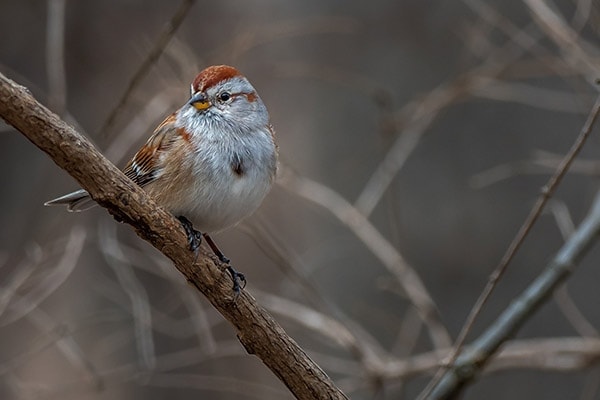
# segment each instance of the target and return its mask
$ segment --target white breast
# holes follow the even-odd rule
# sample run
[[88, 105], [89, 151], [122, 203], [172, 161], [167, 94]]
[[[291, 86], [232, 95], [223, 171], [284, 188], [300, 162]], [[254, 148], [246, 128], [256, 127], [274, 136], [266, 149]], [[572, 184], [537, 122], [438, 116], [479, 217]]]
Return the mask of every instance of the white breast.
[[199, 146], [199, 152], [193, 167], [195, 177], [194, 186], [187, 196], [181, 199], [180, 210], [172, 210], [177, 216], [178, 212], [191, 220], [197, 230], [209, 233], [219, 231], [236, 224], [257, 209], [270, 189], [274, 178], [276, 166], [276, 150], [270, 131], [265, 131], [243, 138], [231, 137], [224, 141], [222, 136], [217, 140], [204, 140]]

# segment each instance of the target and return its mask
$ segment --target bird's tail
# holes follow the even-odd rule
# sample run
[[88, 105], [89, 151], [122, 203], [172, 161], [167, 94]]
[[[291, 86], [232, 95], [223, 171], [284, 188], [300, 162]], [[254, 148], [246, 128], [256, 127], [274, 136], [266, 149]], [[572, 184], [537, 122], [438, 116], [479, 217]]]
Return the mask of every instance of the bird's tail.
[[88, 192], [81, 188], [80, 190], [73, 192], [52, 200], [48, 201], [44, 204], [45, 206], [62, 205], [66, 205], [69, 212], [77, 212], [84, 211], [93, 207], [98, 204], [90, 197]]

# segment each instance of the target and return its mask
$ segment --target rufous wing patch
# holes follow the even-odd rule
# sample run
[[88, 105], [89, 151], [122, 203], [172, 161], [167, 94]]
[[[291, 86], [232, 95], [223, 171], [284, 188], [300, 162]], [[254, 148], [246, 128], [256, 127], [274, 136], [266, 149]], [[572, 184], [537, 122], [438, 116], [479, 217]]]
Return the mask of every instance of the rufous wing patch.
[[160, 124], [158, 125], [153, 134], [146, 143], [134, 156], [122, 171], [137, 184], [142, 187], [155, 179], [159, 171], [159, 153], [167, 150], [177, 138], [178, 131], [174, 129], [174, 123], [176, 119], [175, 113], [168, 117]]

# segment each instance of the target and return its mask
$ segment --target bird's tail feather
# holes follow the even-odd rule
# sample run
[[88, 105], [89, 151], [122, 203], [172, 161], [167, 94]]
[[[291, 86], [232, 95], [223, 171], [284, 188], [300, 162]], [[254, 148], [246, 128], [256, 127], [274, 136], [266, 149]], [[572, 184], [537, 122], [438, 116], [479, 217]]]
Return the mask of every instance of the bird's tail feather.
[[81, 188], [80, 190], [70, 193], [55, 199], [49, 201], [43, 204], [46, 206], [61, 205], [66, 205], [69, 212], [77, 212], [84, 211], [93, 207], [98, 204], [90, 197], [88, 192]]

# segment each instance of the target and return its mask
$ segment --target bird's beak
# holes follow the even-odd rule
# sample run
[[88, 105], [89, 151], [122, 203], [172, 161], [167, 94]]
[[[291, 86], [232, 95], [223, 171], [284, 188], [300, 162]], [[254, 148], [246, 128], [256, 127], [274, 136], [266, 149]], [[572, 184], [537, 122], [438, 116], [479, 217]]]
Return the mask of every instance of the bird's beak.
[[203, 92], [199, 92], [191, 96], [189, 103], [189, 104], [193, 106], [197, 109], [200, 110], [204, 110], [208, 108], [212, 105]]

